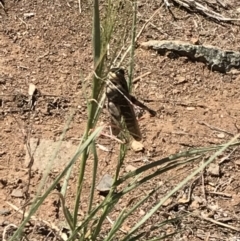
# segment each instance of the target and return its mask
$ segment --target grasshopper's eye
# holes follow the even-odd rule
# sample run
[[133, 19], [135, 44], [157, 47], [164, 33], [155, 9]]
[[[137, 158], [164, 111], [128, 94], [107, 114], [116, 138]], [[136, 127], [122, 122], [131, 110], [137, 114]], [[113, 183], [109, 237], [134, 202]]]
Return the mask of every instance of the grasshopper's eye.
[[124, 77], [125, 73], [125, 71], [121, 68], [112, 68], [111, 70], [110, 68], [110, 73], [113, 77], [115, 74], [115, 76], [120, 78]]
[[124, 76], [125, 74], [124, 70], [120, 68], [117, 72], [116, 74], [119, 75]]

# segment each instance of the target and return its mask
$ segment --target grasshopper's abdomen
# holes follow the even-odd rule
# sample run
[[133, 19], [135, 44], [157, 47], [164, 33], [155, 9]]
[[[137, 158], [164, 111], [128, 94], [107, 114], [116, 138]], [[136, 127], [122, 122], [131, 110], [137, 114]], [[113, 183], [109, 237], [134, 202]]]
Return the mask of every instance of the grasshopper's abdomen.
[[122, 115], [124, 118], [126, 126], [129, 132], [134, 138], [136, 140], [140, 141], [142, 139], [141, 134], [137, 120], [135, 114], [132, 104], [131, 105], [128, 101], [127, 103], [122, 103], [120, 106], [120, 108]]

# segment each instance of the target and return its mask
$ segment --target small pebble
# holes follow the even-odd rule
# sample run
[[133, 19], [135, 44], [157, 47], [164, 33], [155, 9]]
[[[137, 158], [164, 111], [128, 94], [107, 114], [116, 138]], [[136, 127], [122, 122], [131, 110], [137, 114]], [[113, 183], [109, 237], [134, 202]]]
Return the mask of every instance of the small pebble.
[[24, 197], [23, 192], [21, 189], [14, 189], [11, 194], [12, 197], [21, 198], [23, 198]]
[[144, 145], [142, 143], [135, 140], [134, 140], [131, 145], [132, 148], [135, 152], [139, 152], [144, 151]]

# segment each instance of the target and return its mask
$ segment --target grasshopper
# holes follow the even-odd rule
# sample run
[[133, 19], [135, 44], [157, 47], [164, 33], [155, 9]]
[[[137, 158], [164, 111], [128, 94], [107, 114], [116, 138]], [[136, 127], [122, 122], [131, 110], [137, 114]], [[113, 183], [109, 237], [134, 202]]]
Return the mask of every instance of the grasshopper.
[[[111, 116], [111, 122], [113, 125], [113, 131], [112, 129], [114, 135], [118, 135], [120, 131], [121, 121], [121, 117], [123, 117], [128, 130], [135, 140], [140, 141], [142, 137], [136, 116], [133, 108], [133, 104], [134, 104], [148, 111], [152, 116], [156, 115], [155, 111], [150, 109], [142, 103], [135, 98], [134, 96], [130, 95], [126, 79], [125, 78], [125, 73], [123, 69], [119, 68], [112, 68], [108, 75], [108, 79], [106, 88], [107, 106], [109, 112]], [[117, 127], [115, 129], [114, 125]]]

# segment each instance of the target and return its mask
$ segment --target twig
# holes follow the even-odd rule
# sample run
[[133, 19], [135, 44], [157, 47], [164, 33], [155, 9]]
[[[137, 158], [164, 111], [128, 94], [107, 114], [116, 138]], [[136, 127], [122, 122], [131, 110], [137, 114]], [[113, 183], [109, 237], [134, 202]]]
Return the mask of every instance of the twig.
[[47, 52], [40, 56], [39, 55], [36, 59], [36, 63], [37, 62], [42, 58], [47, 57], [45, 56], [49, 55], [50, 51], [49, 49]]
[[[207, 201], [206, 197], [205, 186], [204, 173], [205, 168], [202, 172], [201, 176], [202, 182], [202, 189], [204, 200]], [[204, 162], [203, 159], [202, 162]]]
[[[59, 97], [66, 98], [70, 98], [70, 96], [65, 96], [53, 94], [45, 94], [41, 92], [41, 97]], [[18, 94], [0, 94], [0, 97], [14, 97], [20, 95]], [[13, 102], [12, 100], [11, 102]]]
[[230, 152], [227, 156], [223, 157], [219, 163], [219, 166], [221, 164], [227, 160], [228, 160], [231, 155], [235, 152], [237, 148], [234, 148], [232, 152]]
[[27, 207], [28, 206], [32, 204], [32, 200], [29, 200], [26, 202], [21, 206], [17, 209], [16, 210], [16, 206], [15, 206], [9, 202], [5, 202], [12, 207], [12, 208], [16, 211], [14, 212], [10, 215], [7, 217], [9, 218], [13, 216], [14, 215], [15, 215], [15, 212], [20, 212], [18, 211], [20, 210]]
[[208, 127], [212, 130], [219, 131], [217, 132], [222, 132], [231, 136], [235, 136], [233, 134], [225, 130], [218, 128], [219, 127], [214, 127], [205, 122], [202, 121], [198, 121], [198, 122], [200, 125], [204, 125]]
[[81, 0], [78, 0], [79, 6], [79, 13], [81, 14], [82, 13]]
[[233, 180], [231, 177], [230, 179], [225, 182], [220, 184], [215, 187], [214, 192], [218, 192], [217, 191], [221, 186], [222, 189], [226, 186], [230, 185]]
[[200, 216], [201, 218], [207, 221], [211, 222], [220, 226], [222, 226], [226, 228], [228, 228], [234, 230], [238, 232], [240, 232], [240, 229], [231, 225], [225, 224], [221, 222], [215, 220], [211, 218]]
[[[53, 230], [58, 231], [56, 232], [61, 233], [61, 231], [56, 225], [40, 218], [34, 217], [36, 216], [31, 216], [31, 219], [35, 221], [40, 221], [47, 225], [49, 227]], [[8, 202], [6, 202], [7, 204], [13, 208], [13, 209], [21, 214], [23, 214], [24, 213], [24, 218], [25, 217], [29, 214], [26, 212], [25, 213], [12, 203]]]
[[237, 124], [238, 123], [234, 123], [235, 128], [236, 128], [238, 133], [240, 133], [240, 129]]
[[19, 18], [20, 21], [24, 24], [25, 24], [27, 30], [28, 30], [28, 26], [26, 22], [21, 18]]
[[232, 195], [227, 193], [219, 192], [207, 192], [210, 194], [218, 195], [223, 196], [228, 198], [232, 198]]
[[[110, 218], [108, 215], [107, 218], [111, 225], [115, 224], [114, 223]], [[118, 229], [123, 232], [125, 234], [129, 233], [128, 232], [122, 229], [122, 228]]]
[[[32, 129], [32, 124], [34, 123], [30, 121], [31, 117], [30, 119], [31, 112], [29, 112], [30, 130], [26, 135], [22, 129], [20, 124], [15, 116], [16, 115], [12, 115], [20, 129], [22, 130], [22, 135], [24, 139], [24, 143], [26, 147], [27, 153], [29, 156], [30, 161], [29, 162], [27, 167], [28, 169], [28, 180], [25, 191], [25, 195], [28, 200], [30, 195], [29, 193], [29, 190], [31, 182], [32, 172], [32, 167], [34, 163], [34, 155], [36, 150], [40, 143], [40, 139], [38, 138], [36, 146], [35, 151], [32, 152], [31, 147], [29, 141], [30, 138], [29, 133], [31, 133]], [[25, 212], [26, 210], [24, 206], [22, 220], [22, 222], [25, 216]]]
[[4, 5], [4, 1], [0, 0], [0, 5], [4, 11], [5, 13], [6, 15], [7, 13]]
[[112, 65], [113, 67], [120, 56], [123, 51], [125, 46], [122, 46], [119, 52], [115, 58], [112, 63]]
[[119, 143], [121, 144], [125, 144], [126, 143], [122, 141], [113, 135], [109, 135], [105, 133], [101, 133], [101, 135], [109, 138], [115, 140]]
[[209, 241], [210, 233], [209, 231], [206, 235], [206, 237], [204, 241]]
[[29, 108], [26, 109], [16, 110], [0, 110], [1, 115], [2, 114], [6, 114], [11, 113], [11, 114], [16, 113], [22, 112], [20, 113], [31, 111], [31, 109]]
[[191, 198], [193, 190], [193, 184], [200, 178], [198, 177], [195, 179], [194, 179], [190, 185], [188, 194], [188, 198], [186, 203], [189, 203], [191, 200]]
[[133, 79], [132, 83], [133, 81], [133, 84], [137, 82], [142, 78], [150, 74], [151, 74], [151, 72], [147, 72], [139, 76], [134, 79]]

